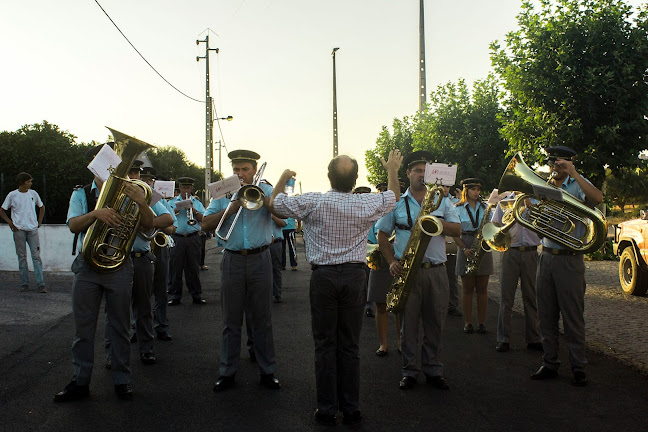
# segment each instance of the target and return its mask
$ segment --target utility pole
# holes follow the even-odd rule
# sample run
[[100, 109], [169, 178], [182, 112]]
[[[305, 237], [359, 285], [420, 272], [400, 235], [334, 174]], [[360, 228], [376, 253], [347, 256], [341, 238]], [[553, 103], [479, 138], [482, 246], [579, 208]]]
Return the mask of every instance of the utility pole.
[[195, 60], [206, 59], [206, 83], [205, 87], [206, 91], [205, 101], [206, 109], [206, 119], [205, 123], [206, 131], [206, 151], [205, 174], [205, 188], [203, 197], [206, 205], [209, 197], [207, 185], [212, 182], [213, 176], [213, 124], [212, 103], [212, 99], [210, 95], [210, 87], [209, 56], [210, 51], [220, 52], [218, 48], [213, 49], [209, 48], [209, 36], [207, 33], [205, 40], [196, 40], [196, 44], [204, 43], [206, 44], [204, 57], [197, 56]]
[[336, 61], [335, 52], [340, 49], [336, 47], [332, 50], [333, 64], [333, 157], [338, 157], [338, 134], [337, 111], [337, 105], [336, 82]]
[[420, 52], [420, 63], [419, 86], [419, 111], [422, 112], [426, 109], [426, 79], [425, 56], [425, 43], [424, 20], [424, 0], [420, 0], [419, 46]]

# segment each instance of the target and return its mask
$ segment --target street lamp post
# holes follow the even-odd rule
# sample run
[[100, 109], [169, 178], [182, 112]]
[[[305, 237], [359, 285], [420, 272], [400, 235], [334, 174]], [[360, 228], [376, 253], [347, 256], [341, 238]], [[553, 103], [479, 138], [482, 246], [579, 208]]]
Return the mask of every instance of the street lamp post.
[[336, 51], [340, 49], [337, 47], [332, 50], [333, 66], [333, 157], [337, 157], [338, 153], [338, 135], [337, 112], [337, 105], [336, 82]]
[[[218, 171], [222, 173], [221, 163], [222, 149], [222, 140], [219, 140], [218, 143], [219, 158], [218, 163]], [[220, 117], [215, 120], [224, 120], [231, 121], [233, 120], [233, 116], [229, 116], [225, 117]]]

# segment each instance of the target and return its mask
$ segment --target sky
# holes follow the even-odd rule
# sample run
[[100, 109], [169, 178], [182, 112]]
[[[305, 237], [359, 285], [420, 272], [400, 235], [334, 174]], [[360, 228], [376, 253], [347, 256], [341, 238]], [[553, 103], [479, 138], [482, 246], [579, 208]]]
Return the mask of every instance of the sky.
[[[205, 43], [195, 44], [209, 35], [209, 46], [220, 50], [210, 54], [210, 89], [219, 117], [234, 116], [232, 122], [222, 121], [214, 126], [214, 140], [224, 142], [220, 164], [226, 177], [232, 174], [226, 151], [245, 149], [256, 151], [267, 164], [264, 177], [274, 184], [286, 167], [297, 172], [297, 188], [303, 191], [328, 191], [327, 166], [333, 154], [332, 113], [332, 48], [339, 47], [336, 56], [339, 152], [356, 158], [360, 165], [358, 185], [369, 185], [363, 155], [374, 146], [383, 125], [391, 126], [393, 119], [413, 115], [418, 108], [418, 0], [190, 0], [182, 2], [167, 0], [97, 0], [123, 33], [161, 75], [190, 98], [205, 101], [205, 60], [196, 61], [196, 57], [205, 55]], [[0, 71], [0, 130], [14, 131], [24, 125], [47, 121], [76, 136], [78, 142], [107, 141], [107, 126], [157, 146], [175, 146], [183, 150], [192, 162], [205, 166], [205, 104], [185, 97], [164, 81], [138, 55], [108, 19], [95, 0], [24, 0], [4, 2], [0, 9], [0, 57], [4, 66]], [[489, 44], [516, 29], [521, 0], [425, 0], [427, 93], [440, 85], [463, 78], [468, 82], [485, 78], [490, 71]], [[218, 144], [215, 144], [214, 167], [219, 168]]]

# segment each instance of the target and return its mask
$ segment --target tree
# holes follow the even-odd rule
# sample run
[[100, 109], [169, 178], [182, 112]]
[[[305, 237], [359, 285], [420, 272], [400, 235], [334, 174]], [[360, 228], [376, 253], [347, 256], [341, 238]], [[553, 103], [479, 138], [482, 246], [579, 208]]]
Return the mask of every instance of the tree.
[[619, 206], [622, 213], [627, 204], [646, 203], [648, 181], [647, 183], [646, 178], [647, 170], [639, 168], [622, 168], [613, 174], [610, 169], [606, 169], [606, 194], [612, 204]]
[[509, 115], [503, 121], [502, 135], [511, 142], [510, 152], [523, 151], [531, 163], [543, 159], [541, 148], [557, 145], [567, 145], [579, 152], [578, 169], [595, 183], [601, 184], [605, 177], [604, 165], [608, 164], [614, 175], [624, 167], [634, 167], [639, 164], [638, 153], [648, 146], [648, 122], [645, 115], [648, 111], [648, 83], [645, 78], [648, 67], [648, 16], [645, 5], [634, 18], [632, 8], [621, 0], [541, 0], [537, 12], [531, 1], [525, 2], [518, 17], [519, 30], [507, 34], [505, 49], [496, 41], [491, 46], [491, 61], [508, 94], [507, 105]]
[[[387, 173], [382, 165], [381, 158], [387, 159], [391, 150], [395, 149], [399, 149], [404, 157], [412, 152], [412, 124], [407, 116], [402, 120], [398, 119], [394, 119], [392, 126], [393, 132], [392, 134], [386, 126], [383, 127], [376, 142], [376, 148], [365, 151], [365, 161], [367, 169], [369, 173], [367, 180], [374, 186], [381, 183], [387, 183]], [[399, 179], [405, 179], [405, 168], [401, 167], [399, 174]]]
[[[193, 187], [194, 193], [198, 193], [204, 190], [205, 186], [205, 172], [204, 167], [201, 167], [189, 161], [184, 152], [176, 147], [170, 146], [158, 147], [147, 152], [147, 156], [159, 174], [174, 180], [185, 176], [194, 178], [196, 182]], [[214, 175], [216, 181], [223, 178], [222, 173], [216, 171]]]

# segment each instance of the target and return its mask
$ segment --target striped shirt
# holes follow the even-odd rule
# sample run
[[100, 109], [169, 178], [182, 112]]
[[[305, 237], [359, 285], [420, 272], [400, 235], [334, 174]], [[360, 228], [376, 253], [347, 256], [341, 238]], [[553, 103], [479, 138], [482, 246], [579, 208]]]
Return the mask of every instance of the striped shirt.
[[379, 193], [355, 194], [331, 190], [326, 193], [308, 193], [292, 197], [281, 193], [274, 200], [275, 211], [284, 216], [299, 219], [304, 222], [304, 237], [307, 261], [311, 264], [320, 265], [331, 265], [352, 262], [366, 263], [366, 247], [368, 233], [374, 222], [395, 208], [395, 194], [391, 191]]

